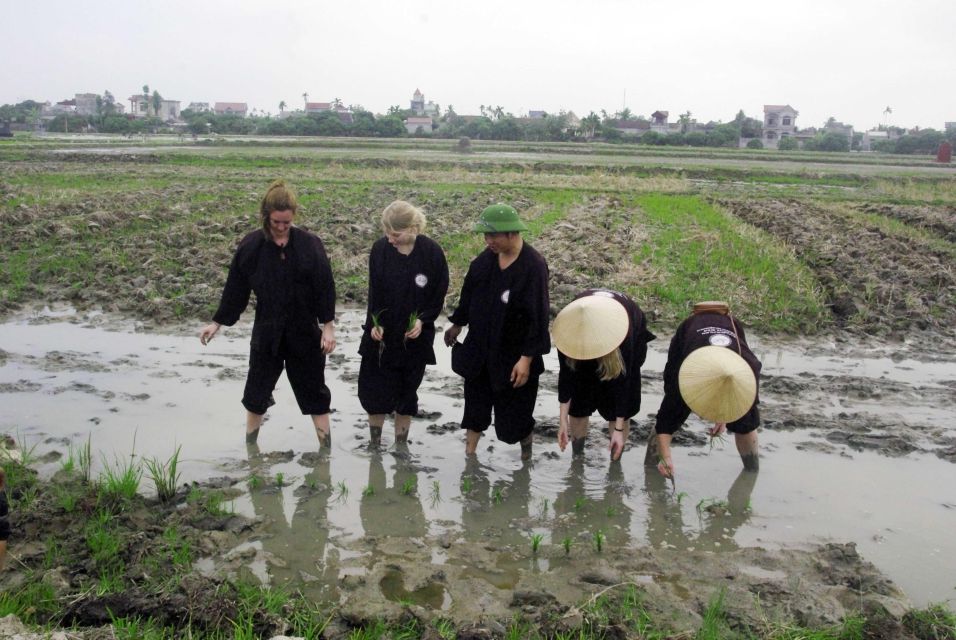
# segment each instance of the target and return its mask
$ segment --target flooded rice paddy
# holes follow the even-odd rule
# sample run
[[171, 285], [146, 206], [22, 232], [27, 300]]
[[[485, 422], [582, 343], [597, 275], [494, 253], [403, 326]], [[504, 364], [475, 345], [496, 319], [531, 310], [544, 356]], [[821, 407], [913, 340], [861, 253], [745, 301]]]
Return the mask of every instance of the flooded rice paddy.
[[[594, 420], [585, 458], [574, 460], [556, 447], [556, 358], [552, 350], [539, 394], [534, 455], [530, 464], [521, 464], [518, 449], [485, 436], [474, 459], [466, 460], [458, 424], [462, 407], [461, 381], [450, 370], [447, 350], [438, 345], [439, 366], [428, 369], [408, 447], [395, 445], [388, 422], [381, 449], [369, 448], [365, 418], [356, 394], [361, 311], [342, 311], [337, 322], [339, 344], [325, 372], [333, 395], [333, 450], [321, 454], [309, 420], [300, 415], [284, 376], [256, 446], [244, 445], [244, 411], [239, 403], [246, 370], [249, 326], [228, 327], [206, 348], [196, 339], [197, 325], [148, 332], [135, 320], [46, 309], [11, 319], [0, 328], [0, 432], [16, 435], [42, 459], [41, 472], [52, 475], [68, 451], [90, 439], [99, 465], [131, 456], [167, 458], [182, 444], [181, 481], [218, 482], [235, 490], [231, 508], [260, 522], [258, 531], [226, 554], [199, 560], [197, 570], [254, 576], [264, 583], [291, 585], [316, 598], [341, 602], [348, 593], [448, 610], [467, 602], [473, 611], [494, 612], [500, 599], [531, 585], [547, 585], [554, 595], [575, 597], [565, 577], [570, 572], [584, 581], [603, 585], [594, 550], [615, 558], [647, 545], [670, 558], [725, 557], [738, 573], [758, 582], [791, 580], [787, 567], [761, 561], [761, 549], [777, 551], [850, 541], [918, 605], [956, 598], [956, 370], [949, 355], [924, 353], [905, 345], [869, 345], [839, 340], [750, 341], [764, 364], [760, 474], [743, 474], [732, 443], [710, 450], [703, 425], [692, 417], [686, 442], [675, 450], [676, 488], [643, 467], [644, 439], [662, 395], [660, 377], [666, 356], [667, 336], [654, 341], [645, 367], [643, 405], [620, 464], [609, 465], [604, 424]], [[681, 598], [692, 598], [687, 582], [650, 570], [643, 578]]]

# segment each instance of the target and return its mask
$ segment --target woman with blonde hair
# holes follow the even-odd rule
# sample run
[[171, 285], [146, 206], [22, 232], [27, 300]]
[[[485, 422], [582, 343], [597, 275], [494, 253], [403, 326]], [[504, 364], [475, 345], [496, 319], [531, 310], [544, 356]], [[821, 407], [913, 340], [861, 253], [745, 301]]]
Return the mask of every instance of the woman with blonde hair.
[[394, 412], [396, 442], [407, 441], [411, 418], [419, 412], [417, 391], [422, 381], [426, 365], [437, 363], [433, 348], [435, 332], [434, 322], [442, 311], [449, 282], [448, 268], [444, 252], [435, 241], [424, 235], [426, 220], [422, 211], [407, 202], [398, 200], [385, 207], [381, 219], [384, 236], [374, 243], [369, 256], [369, 285], [366, 321], [359, 352], [362, 357], [358, 382], [359, 400], [368, 415], [371, 442], [379, 445], [386, 416]]
[[298, 208], [296, 194], [280, 179], [271, 184], [261, 202], [259, 214], [262, 228], [245, 236], [239, 244], [231, 264], [219, 307], [210, 323], [200, 331], [200, 340], [204, 346], [215, 336], [222, 325], [231, 326], [237, 322], [254, 291], [257, 300], [251, 342], [249, 368], [242, 403], [247, 410], [246, 442], [255, 444], [267, 409], [274, 403], [271, 392], [284, 368], [303, 416], [310, 414], [320, 445], [330, 445], [330, 392], [324, 381], [325, 356], [333, 351], [336, 345], [334, 328], [335, 292], [331, 267], [320, 237], [292, 225]]
[[644, 315], [635, 302], [620, 292], [604, 289], [588, 289], [581, 293], [559, 313], [554, 322], [552, 331], [559, 358], [559, 447], [564, 451], [570, 439], [574, 456], [583, 454], [590, 415], [596, 410], [609, 423], [611, 459], [620, 459], [628, 435], [630, 418], [640, 410], [641, 380], [640, 369], [646, 359], [647, 343], [657, 337], [648, 331]]

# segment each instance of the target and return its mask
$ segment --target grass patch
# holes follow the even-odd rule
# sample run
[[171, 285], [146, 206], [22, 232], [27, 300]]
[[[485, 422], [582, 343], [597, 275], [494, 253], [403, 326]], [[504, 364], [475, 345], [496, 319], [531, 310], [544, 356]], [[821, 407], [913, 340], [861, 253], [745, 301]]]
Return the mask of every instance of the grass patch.
[[737, 221], [697, 196], [650, 194], [636, 198], [635, 203], [640, 209], [650, 234], [649, 242], [638, 249], [632, 257], [636, 263], [646, 262], [660, 277], [649, 283], [636, 285], [634, 293], [641, 299], [653, 298], [660, 301], [668, 316], [680, 320], [688, 313], [690, 304], [698, 300], [723, 299], [749, 323], [779, 331], [808, 330], [819, 325], [826, 316], [826, 310], [818, 284], [812, 274], [787, 249], [765, 234]]

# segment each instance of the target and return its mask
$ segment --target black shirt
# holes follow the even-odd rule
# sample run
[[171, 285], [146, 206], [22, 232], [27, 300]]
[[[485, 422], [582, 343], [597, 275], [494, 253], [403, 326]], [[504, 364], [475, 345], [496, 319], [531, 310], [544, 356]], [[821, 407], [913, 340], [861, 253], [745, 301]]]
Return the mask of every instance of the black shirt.
[[487, 248], [471, 262], [463, 284], [458, 306], [449, 319], [453, 324], [470, 327], [464, 342], [478, 346], [477, 351], [488, 369], [493, 388], [510, 387], [510, 373], [521, 356], [532, 357], [530, 376], [538, 376], [544, 369], [542, 355], [550, 352], [548, 279], [550, 274], [544, 258], [526, 241], [515, 261], [504, 270], [499, 267], [497, 254]]
[[[714, 313], [704, 313], [691, 316], [681, 323], [672, 339], [668, 352], [668, 356], [663, 375], [665, 394], [656, 419], [656, 432], [672, 434], [679, 429], [688, 416], [690, 411], [680, 394], [678, 376], [681, 365], [688, 355], [698, 348], [711, 345], [724, 347], [740, 354], [753, 370], [755, 378], [759, 383], [759, 373], [762, 366], [747, 344], [743, 328], [738, 320], [729, 315]], [[751, 411], [742, 420], [750, 418]]]
[[318, 324], [334, 320], [335, 290], [331, 267], [321, 240], [313, 234], [292, 226], [288, 243], [280, 248], [260, 230], [248, 234], [239, 244], [231, 264], [219, 307], [213, 318], [220, 325], [233, 326], [247, 306], [251, 292], [255, 292], [257, 300], [251, 347], [276, 353], [283, 336], [306, 345], [321, 346], [321, 332]]
[[645, 316], [636, 303], [623, 293], [606, 289], [588, 289], [577, 295], [574, 300], [590, 296], [601, 295], [613, 298], [623, 306], [627, 312], [629, 321], [628, 332], [619, 347], [624, 365], [624, 372], [613, 380], [601, 381], [597, 376], [597, 360], [577, 361], [574, 370], [569, 366], [567, 357], [558, 350], [559, 365], [558, 396], [561, 403], [570, 401], [575, 390], [584, 387], [598, 386], [602, 397], [613, 399], [613, 413], [615, 417], [631, 418], [640, 408], [640, 370], [646, 359], [648, 342], [657, 338], [647, 328]]
[[[378, 355], [379, 343], [371, 339], [370, 332], [373, 327], [372, 314], [377, 314], [384, 331], [385, 348], [382, 352], [382, 365], [394, 367], [402, 363], [422, 362], [436, 364], [433, 346], [435, 331], [434, 322], [443, 310], [449, 282], [448, 268], [444, 252], [435, 241], [425, 235], [417, 235], [413, 249], [409, 255], [403, 255], [383, 237], [374, 243], [369, 256], [369, 287], [367, 313], [359, 353], [364, 356]], [[409, 328], [409, 317], [416, 312], [422, 324], [421, 336], [413, 340], [404, 340], [404, 334]]]

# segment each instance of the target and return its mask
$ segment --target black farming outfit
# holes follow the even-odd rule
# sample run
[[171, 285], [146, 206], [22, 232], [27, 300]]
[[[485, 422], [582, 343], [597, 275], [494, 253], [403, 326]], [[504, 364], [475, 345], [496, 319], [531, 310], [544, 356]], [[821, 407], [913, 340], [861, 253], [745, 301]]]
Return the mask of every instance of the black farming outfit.
[[241, 241], [233, 258], [219, 307], [213, 319], [217, 323], [228, 326], [234, 325], [248, 304], [251, 292], [255, 292], [257, 301], [251, 341], [249, 368], [242, 403], [252, 413], [263, 415], [272, 403], [272, 392], [284, 366], [301, 412], [305, 415], [321, 415], [329, 412], [331, 395], [324, 381], [325, 357], [321, 350], [321, 325], [334, 320], [335, 290], [330, 264], [321, 240], [313, 234], [292, 226], [287, 246], [279, 247], [261, 231], [251, 232]]
[[[461, 428], [482, 432], [490, 426], [493, 411], [497, 438], [509, 444], [519, 442], [531, 433], [535, 424], [533, 412], [537, 394], [539, 376], [544, 370], [542, 355], [550, 351], [548, 282], [549, 272], [545, 260], [530, 244], [524, 243], [520, 253], [513, 263], [503, 270], [498, 266], [498, 255], [487, 248], [472, 261], [463, 284], [458, 306], [448, 321], [456, 325], [469, 327], [464, 344], [460, 347], [465, 349], [480, 367], [477, 374], [464, 380], [465, 404]], [[532, 357], [529, 379], [524, 386], [514, 389], [510, 380], [512, 369], [522, 355]]]
[[573, 370], [564, 354], [558, 350], [559, 368], [558, 394], [560, 403], [570, 402], [569, 415], [573, 417], [589, 417], [596, 409], [605, 420], [612, 422], [618, 418], [629, 419], [639, 412], [641, 401], [641, 377], [640, 370], [646, 359], [648, 342], [655, 339], [655, 335], [648, 331], [645, 316], [636, 303], [621, 292], [604, 289], [588, 289], [577, 295], [575, 299], [591, 296], [603, 296], [612, 298], [621, 304], [627, 311], [629, 322], [628, 333], [619, 347], [624, 365], [624, 372], [613, 380], [601, 381], [597, 372], [598, 359], [576, 361]]
[[[418, 410], [417, 390], [423, 378], [426, 365], [436, 363], [433, 345], [435, 330], [434, 322], [442, 311], [449, 282], [448, 268], [444, 252], [435, 241], [423, 235], [417, 235], [412, 252], [405, 256], [389, 243], [385, 236], [374, 243], [369, 256], [369, 288], [367, 313], [359, 352], [362, 357], [358, 383], [359, 398], [362, 406], [369, 414], [387, 414], [393, 411], [401, 415], [416, 415]], [[416, 312], [422, 324], [421, 334], [415, 339], [404, 340], [404, 335], [409, 327], [409, 317]], [[377, 314], [384, 331], [384, 349], [380, 350], [381, 343], [371, 339], [372, 313]]]
[[663, 376], [665, 394], [656, 418], [656, 433], [673, 434], [683, 425], [691, 411], [680, 394], [678, 376], [681, 365], [688, 355], [698, 348], [711, 345], [724, 347], [740, 354], [754, 372], [758, 391], [754, 404], [746, 414], [738, 420], [726, 425], [729, 432], [745, 434], [755, 430], [760, 425], [759, 408], [759, 375], [762, 365], [747, 345], [745, 335], [740, 322], [731, 316], [718, 313], [701, 313], [687, 318], [678, 328], [671, 342]]

